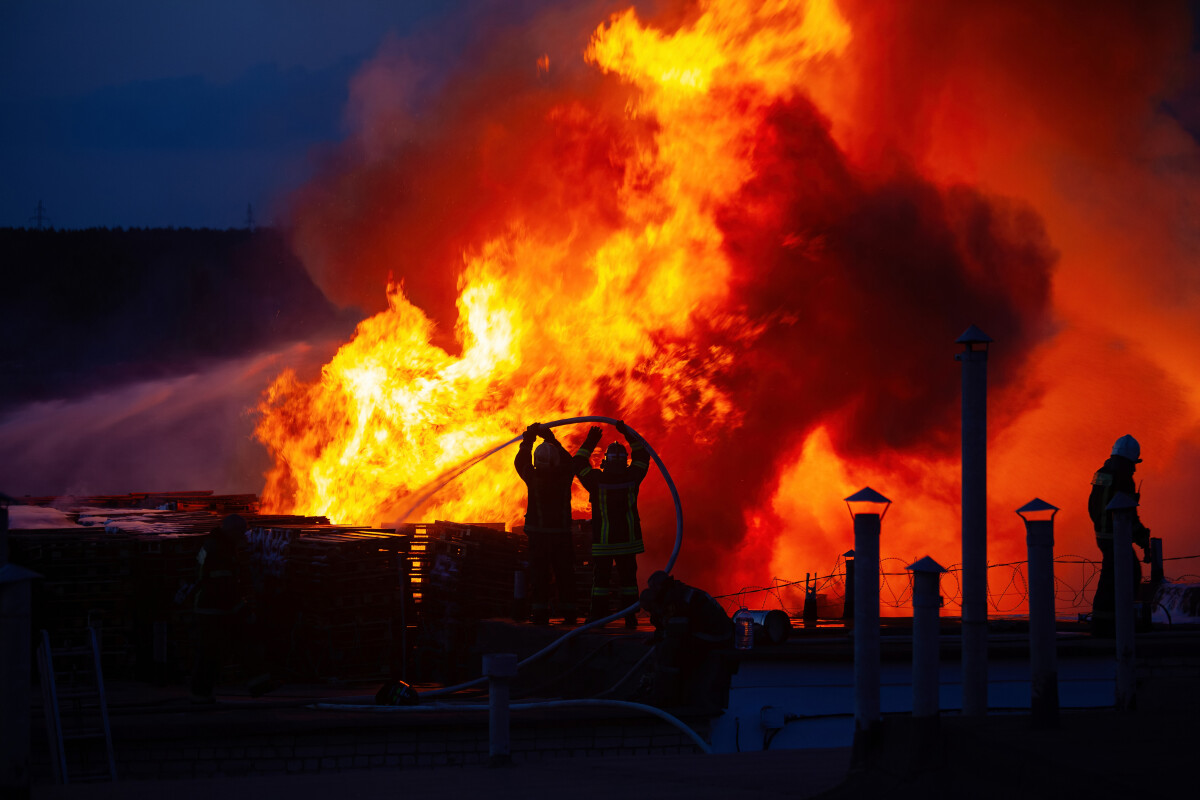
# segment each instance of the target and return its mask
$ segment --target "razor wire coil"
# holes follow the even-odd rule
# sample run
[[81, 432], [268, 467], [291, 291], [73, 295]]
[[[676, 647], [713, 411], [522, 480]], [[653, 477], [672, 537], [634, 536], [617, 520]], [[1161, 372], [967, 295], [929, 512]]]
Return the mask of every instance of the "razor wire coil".
[[[748, 586], [731, 593], [713, 596], [721, 602], [733, 598], [738, 605], [744, 605], [748, 596], [766, 594], [773, 598], [781, 610], [793, 617], [801, 616], [803, 608], [790, 598], [797, 593], [786, 591], [799, 587], [815, 586], [814, 592], [836, 603], [845, 601], [846, 566], [844, 557], [839, 556], [834, 565], [826, 574], [791, 580], [775, 577], [770, 586]], [[1101, 569], [1100, 561], [1072, 554], [1065, 554], [1054, 558], [1055, 567], [1080, 568], [1073, 581], [1056, 568], [1054, 576], [1056, 610], [1089, 610]], [[1027, 561], [1013, 561], [988, 565], [988, 601], [990, 609], [999, 614], [1013, 613], [1027, 604], [1028, 596]], [[900, 609], [912, 604], [912, 574], [906, 569], [895, 570], [895, 564], [905, 565], [905, 560], [894, 556], [880, 558], [880, 606]], [[941, 576], [941, 592], [946, 606], [961, 606], [961, 563], [954, 563]], [[1200, 582], [1200, 576], [1189, 573], [1166, 578], [1173, 582]], [[1163, 558], [1164, 562], [1200, 559], [1200, 555]]]

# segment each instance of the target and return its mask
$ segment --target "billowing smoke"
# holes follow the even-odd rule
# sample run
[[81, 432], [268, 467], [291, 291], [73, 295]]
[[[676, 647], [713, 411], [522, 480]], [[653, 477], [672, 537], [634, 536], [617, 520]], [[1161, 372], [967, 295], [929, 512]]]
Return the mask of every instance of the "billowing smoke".
[[[990, 374], [994, 556], [1019, 552], [1011, 510], [1037, 494], [1063, 507], [1064, 550], [1091, 553], [1087, 520], [1080, 513], [1090, 477], [1116, 436], [1133, 431], [1162, 460], [1143, 469], [1154, 480], [1178, 451], [1180, 469], [1194, 469], [1200, 386], [1194, 215], [1198, 159], [1195, 138], [1162, 101], [1186, 81], [1190, 22], [1180, 4], [840, 3], [853, 38], [797, 95], [766, 99], [749, 83], [727, 98], [731, 114], [767, 109], [748, 149], [749, 178], [713, 211], [731, 272], [720, 315], [693, 318], [685, 338], [664, 330], [651, 337], [673, 370], [703, 374], [737, 410], [713, 431], [706, 397], [683, 398], [668, 415], [650, 398], [628, 403], [630, 381], [657, 386], [653, 358], [617, 374], [584, 376], [598, 388], [587, 412], [627, 418], [653, 441], [682, 490], [689, 533], [679, 569], [691, 579], [725, 588], [767, 580], [771, 569], [818, 569], [841, 552], [822, 513], [804, 511], [831, 499], [786, 494], [835, 490], [807, 447], [823, 441], [841, 468], [856, 468], [914, 494], [921, 518], [893, 516], [899, 527], [883, 551], [954, 562], [959, 376], [953, 340], [972, 323], [996, 339]], [[571, 268], [627, 220], [630, 194], [662, 177], [642, 170], [660, 124], [652, 115], [629, 117], [639, 89], [581, 62], [578, 54], [600, 18], [591, 8], [491, 30], [459, 73], [432, 89], [421, 82], [406, 42], [390, 42], [353, 87], [360, 132], [295, 199], [296, 247], [320, 286], [339, 302], [381, 309], [389, 275], [441, 330], [437, 342], [452, 352], [464, 256], [517, 227], [534, 240], [563, 242], [564, 275], [545, 290], [573, 300]], [[652, 484], [644, 500], [654, 562], [669, 552], [670, 509], [664, 490]], [[664, 31], [689, 24], [707, 5], [686, 4], [658, 15]], [[756, 333], [726, 324], [725, 313], [754, 324]], [[807, 551], [788, 543], [804, 535], [814, 543]], [[1159, 485], [1177, 492], [1184, 482], [1174, 478]], [[733, 355], [714, 369], [713, 352]], [[612, 318], [630, 311], [613, 303]]]

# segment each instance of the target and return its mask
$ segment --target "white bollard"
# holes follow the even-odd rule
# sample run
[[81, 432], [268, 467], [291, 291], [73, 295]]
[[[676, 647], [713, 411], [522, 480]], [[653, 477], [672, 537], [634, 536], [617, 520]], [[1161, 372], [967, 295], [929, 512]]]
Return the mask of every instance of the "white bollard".
[[489, 766], [503, 766], [511, 763], [510, 736], [510, 710], [509, 706], [511, 680], [517, 675], [517, 658], [515, 654], [492, 654], [483, 656], [483, 673], [488, 678], [489, 698]]

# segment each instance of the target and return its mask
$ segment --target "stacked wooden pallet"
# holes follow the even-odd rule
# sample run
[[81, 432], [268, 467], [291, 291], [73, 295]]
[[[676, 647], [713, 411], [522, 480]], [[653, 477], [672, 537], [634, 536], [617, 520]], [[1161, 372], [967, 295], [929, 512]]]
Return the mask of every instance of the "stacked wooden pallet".
[[[280, 596], [291, 615], [292, 646], [289, 650], [287, 664], [291, 671], [322, 680], [373, 678], [386, 678], [403, 671], [405, 654], [415, 620], [410, 623], [407, 602], [408, 537], [386, 530], [326, 526], [297, 530], [288, 544]], [[282, 528], [271, 528], [278, 535]]]

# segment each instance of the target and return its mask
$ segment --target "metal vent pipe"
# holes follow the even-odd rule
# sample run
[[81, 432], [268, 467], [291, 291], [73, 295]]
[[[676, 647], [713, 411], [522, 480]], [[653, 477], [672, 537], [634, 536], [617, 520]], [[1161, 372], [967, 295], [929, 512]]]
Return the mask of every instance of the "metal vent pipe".
[[964, 716], [985, 716], [988, 708], [987, 619], [987, 375], [988, 346], [992, 339], [972, 324], [956, 341], [965, 348], [954, 357], [962, 363], [962, 679], [962, 712]]
[[1055, 605], [1053, 549], [1054, 539], [1054, 517], [1060, 509], [1036, 497], [1016, 512], [1023, 519], [1026, 529], [1027, 548], [1028, 600], [1031, 684], [1031, 710], [1033, 726], [1042, 729], [1057, 728], [1059, 724], [1059, 702], [1056, 647], [1057, 641]]

